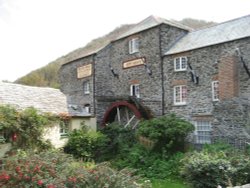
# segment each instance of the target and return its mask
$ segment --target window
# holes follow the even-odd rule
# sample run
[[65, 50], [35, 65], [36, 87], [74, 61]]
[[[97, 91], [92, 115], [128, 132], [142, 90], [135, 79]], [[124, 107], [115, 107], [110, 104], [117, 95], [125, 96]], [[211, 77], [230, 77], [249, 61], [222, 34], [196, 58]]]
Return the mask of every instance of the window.
[[89, 81], [87, 81], [83, 83], [83, 88], [84, 94], [89, 94], [90, 92], [90, 85]]
[[179, 85], [181, 86], [175, 86], [174, 89], [174, 104], [177, 105], [185, 105], [187, 100], [187, 86], [183, 85]]
[[195, 136], [195, 143], [200, 144], [210, 144], [211, 142], [211, 128], [210, 121], [196, 121], [194, 122], [195, 130], [194, 134]]
[[65, 120], [61, 120], [63, 121], [60, 121], [60, 136], [63, 137], [67, 137], [68, 136], [69, 128], [69, 121]]
[[177, 57], [179, 58], [175, 58], [174, 63], [174, 65], [175, 71], [183, 71], [187, 70], [187, 57]]
[[85, 106], [84, 104], [85, 111], [88, 113], [90, 113], [90, 104], [86, 104]]
[[130, 40], [129, 43], [129, 53], [132, 54], [138, 52], [139, 52], [139, 39], [138, 38], [134, 38]]
[[130, 88], [130, 95], [132, 96], [136, 96], [138, 99], [140, 97], [140, 93], [139, 84], [134, 84], [136, 85], [131, 85]]
[[219, 82], [217, 81], [213, 81], [212, 84], [212, 100], [214, 101], [218, 101], [219, 99]]

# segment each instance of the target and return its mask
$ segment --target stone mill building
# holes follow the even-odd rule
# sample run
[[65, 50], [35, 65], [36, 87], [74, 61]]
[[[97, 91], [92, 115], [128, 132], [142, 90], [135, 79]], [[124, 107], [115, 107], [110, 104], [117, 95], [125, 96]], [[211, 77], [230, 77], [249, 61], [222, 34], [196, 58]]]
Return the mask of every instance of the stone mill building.
[[195, 30], [176, 22], [166, 20], [155, 16], [151, 16], [140, 22], [103, 47], [82, 55], [62, 65], [60, 70], [61, 90], [67, 96], [67, 100], [72, 104], [83, 107], [90, 113], [99, 127], [114, 121], [118, 121], [126, 126], [136, 127], [140, 119], [145, 119], [174, 113], [193, 123], [196, 129], [193, 135], [192, 142], [198, 144], [211, 143], [218, 139], [222, 139], [239, 147], [245, 146], [250, 140], [250, 15], [239, 18], [202, 29]]

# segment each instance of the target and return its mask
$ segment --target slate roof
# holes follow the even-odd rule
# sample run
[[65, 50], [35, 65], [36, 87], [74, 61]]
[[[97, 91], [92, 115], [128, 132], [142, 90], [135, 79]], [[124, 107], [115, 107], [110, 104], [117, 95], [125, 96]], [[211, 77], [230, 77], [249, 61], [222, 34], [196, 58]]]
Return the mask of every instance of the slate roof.
[[42, 112], [47, 112], [55, 114], [66, 113], [70, 114], [72, 116], [79, 116], [86, 117], [91, 115], [87, 113], [84, 109], [79, 107], [75, 105], [68, 104], [66, 97], [62, 92], [58, 89], [39, 87], [26, 86], [18, 84], [9, 83], [5, 83], [0, 81], [0, 105], [6, 105], [8, 104], [16, 107], [19, 109], [24, 109], [29, 107], [33, 107], [37, 109]]
[[222, 23], [221, 23], [217, 25], [202, 29], [190, 32], [187, 34], [182, 38], [171, 48], [164, 55], [168, 55], [187, 51], [195, 49], [213, 45], [231, 41], [247, 37], [250, 37], [250, 15], [249, 15], [242, 17]]
[[132, 28], [115, 39], [116, 40], [129, 36], [148, 29], [163, 24], [165, 24], [182, 29], [189, 31], [190, 31], [193, 29], [189, 27], [174, 21], [170, 21], [159, 17], [155, 16], [152, 15], [137, 24]]
[[92, 55], [98, 52], [110, 44], [110, 43], [123, 38], [142, 31], [152, 28], [161, 24], [166, 24], [189, 31], [192, 30], [190, 27], [186, 26], [174, 21], [170, 21], [153, 15], [148, 17], [134, 26], [130, 29], [129, 29], [125, 32], [113, 40], [104, 42], [102, 45], [98, 46], [97, 47], [87, 51], [84, 50], [84, 48], [79, 50], [83, 51], [80, 53], [81, 54], [76, 56], [72, 55], [65, 63], [62, 64], [67, 64], [76, 60]]

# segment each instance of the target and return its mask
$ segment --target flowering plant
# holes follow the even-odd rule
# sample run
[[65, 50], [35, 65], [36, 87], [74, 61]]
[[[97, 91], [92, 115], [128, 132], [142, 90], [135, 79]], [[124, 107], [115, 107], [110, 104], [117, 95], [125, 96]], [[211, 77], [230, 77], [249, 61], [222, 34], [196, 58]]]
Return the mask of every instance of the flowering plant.
[[69, 155], [63, 153], [57, 152], [43, 152], [38, 155], [36, 154], [29, 154], [22, 157], [18, 156], [9, 158], [3, 161], [4, 167], [3, 165], [4, 170], [0, 171], [0, 187], [6, 188], [11, 187], [18, 187], [23, 188], [27, 187], [38, 188], [69, 188], [78, 187], [99, 188], [97, 187], [106, 188], [110, 187], [115, 188], [132, 187], [130, 188], [145, 187], [149, 187], [152, 185], [146, 181], [146, 183], [138, 184], [138, 177], [131, 175], [133, 174], [130, 170], [126, 169], [119, 171], [110, 168], [108, 163], [102, 163], [97, 165], [93, 164], [90, 165], [82, 162], [76, 161]]

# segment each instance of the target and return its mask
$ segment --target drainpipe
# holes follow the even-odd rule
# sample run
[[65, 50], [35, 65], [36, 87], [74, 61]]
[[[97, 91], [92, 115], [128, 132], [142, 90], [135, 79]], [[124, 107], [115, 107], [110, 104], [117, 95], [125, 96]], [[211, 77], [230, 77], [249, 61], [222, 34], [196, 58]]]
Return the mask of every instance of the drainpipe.
[[93, 75], [92, 73], [93, 77], [93, 108], [94, 106], [93, 111], [93, 113], [96, 117], [96, 99], [95, 94], [96, 90], [95, 86], [96, 88], [95, 79], [96, 81], [95, 75], [96, 77], [95, 73], [96, 67], [96, 60], [95, 56], [96, 58], [96, 54], [97, 53], [93, 54], [92, 58], [93, 70]]
[[165, 115], [165, 96], [164, 81], [164, 73], [163, 66], [164, 68], [163, 63], [163, 57], [164, 57], [162, 53], [162, 40], [161, 29], [162, 25], [160, 25], [159, 30], [159, 43], [160, 57], [160, 61], [161, 77], [161, 81], [162, 97], [162, 115]]

